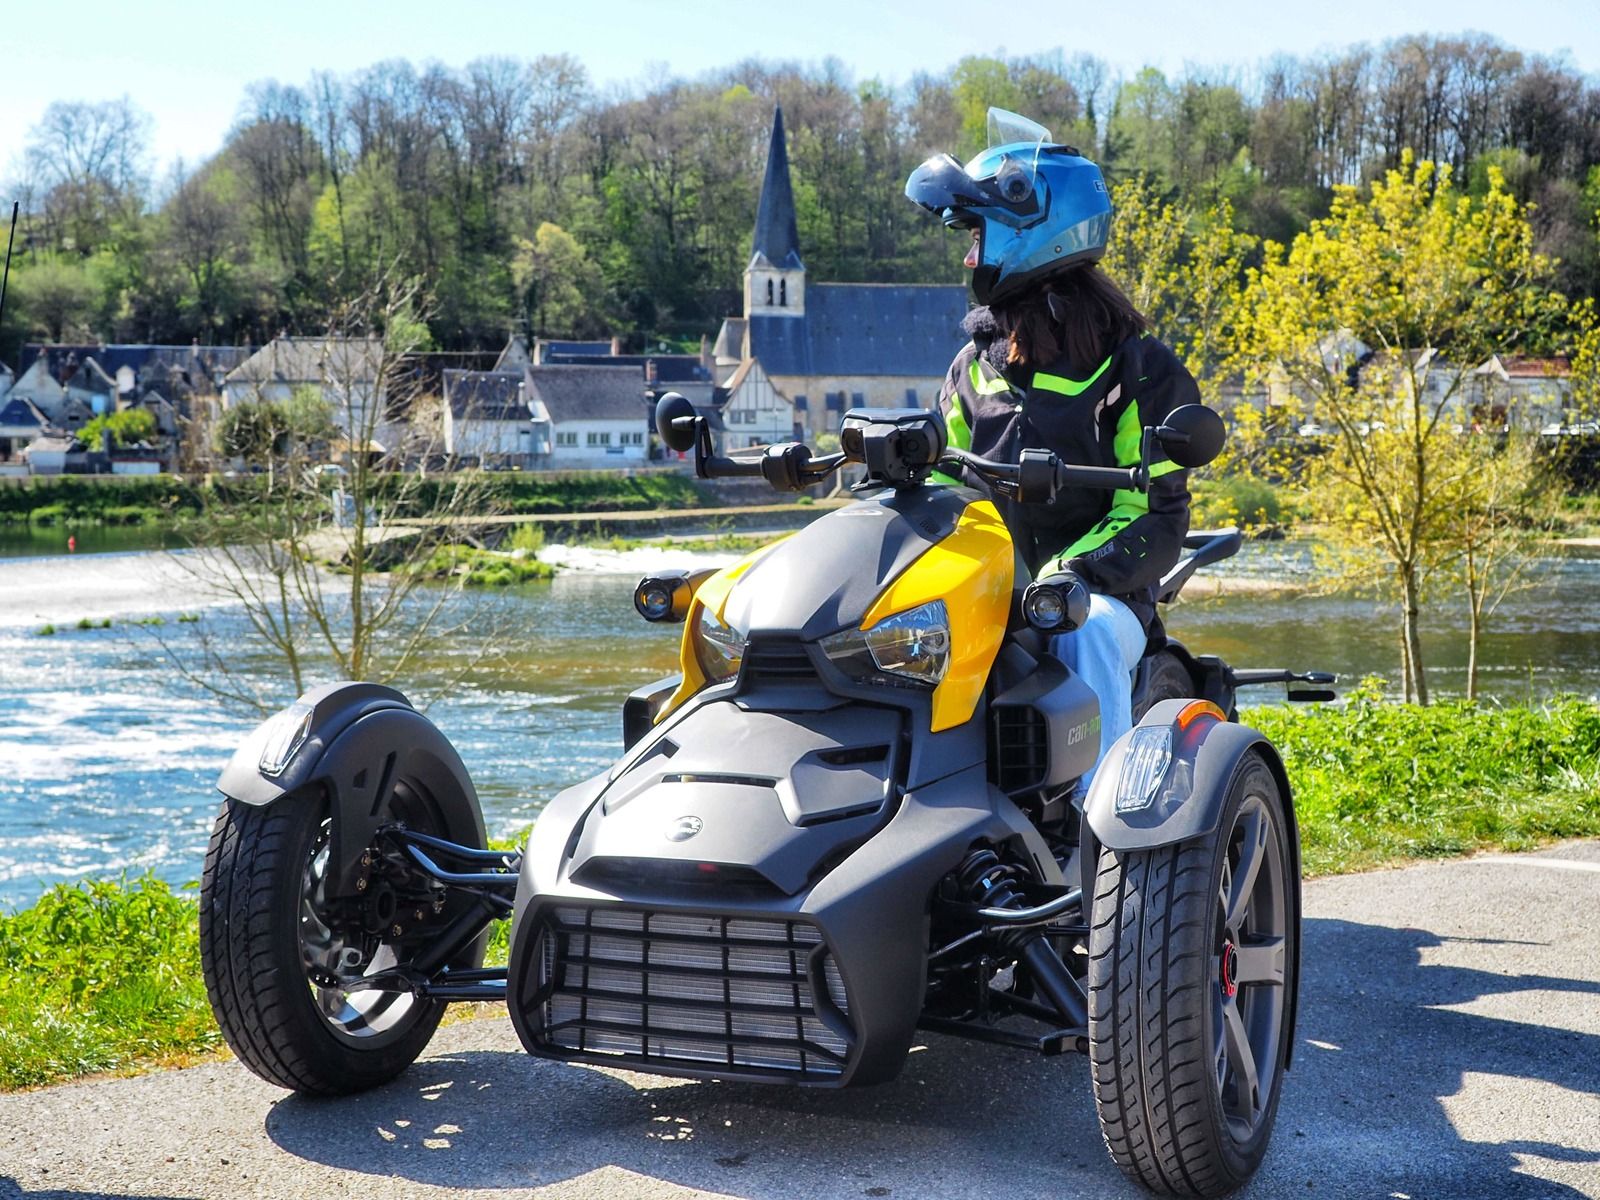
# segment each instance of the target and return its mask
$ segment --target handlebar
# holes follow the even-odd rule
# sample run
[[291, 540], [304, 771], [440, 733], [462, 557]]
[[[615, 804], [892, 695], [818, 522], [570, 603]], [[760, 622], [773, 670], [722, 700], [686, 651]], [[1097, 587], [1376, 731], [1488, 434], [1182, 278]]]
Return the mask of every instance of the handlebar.
[[[1066, 487], [1145, 491], [1148, 483], [1143, 467], [1117, 468], [1065, 464], [1050, 450], [1024, 449], [1017, 463], [999, 462], [950, 447], [939, 460], [939, 467], [971, 470], [1003, 496], [1026, 504], [1051, 502], [1059, 491]], [[842, 453], [813, 457], [811, 449], [802, 443], [792, 442], [770, 445], [759, 457], [747, 458], [709, 454], [697, 455], [697, 473], [703, 478], [763, 477], [776, 488], [795, 491], [822, 481], [851, 459]]]

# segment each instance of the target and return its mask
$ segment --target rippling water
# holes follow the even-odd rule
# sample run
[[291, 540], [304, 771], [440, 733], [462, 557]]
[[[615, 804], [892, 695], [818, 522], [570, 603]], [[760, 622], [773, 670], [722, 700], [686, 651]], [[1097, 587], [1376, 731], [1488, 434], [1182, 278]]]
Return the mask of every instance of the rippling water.
[[[178, 683], [163, 659], [155, 634], [181, 644], [200, 626], [175, 623], [178, 613], [203, 613], [205, 626], [238, 645], [248, 645], [238, 613], [225, 606], [208, 607], [163, 554], [80, 554], [72, 556], [0, 558], [0, 907], [27, 903], [52, 882], [149, 868], [178, 885], [197, 879], [216, 803], [215, 776], [254, 720]], [[429, 714], [457, 746], [480, 791], [491, 833], [507, 834], [524, 828], [555, 791], [600, 769], [620, 751], [620, 701], [632, 687], [673, 669], [676, 630], [646, 626], [629, 603], [632, 575], [566, 574], [555, 581], [476, 599], [475, 628], [497, 628], [503, 662], [435, 703]], [[1374, 670], [1394, 676], [1393, 624], [1360, 599], [1245, 595], [1178, 607], [1168, 624], [1196, 650], [1219, 653], [1240, 665], [1281, 665], [1335, 670], [1348, 680]], [[1510, 598], [1486, 645], [1485, 690], [1509, 700], [1561, 690], [1600, 694], [1600, 559], [1572, 557], [1547, 563], [1537, 588]], [[1464, 677], [1457, 621], [1443, 605], [1435, 611], [1427, 647], [1434, 678], [1442, 690], [1459, 690]], [[1228, 567], [1234, 572], [1276, 574], [1296, 568], [1297, 550], [1254, 546]], [[475, 647], [472, 632], [422, 664], [417, 676], [422, 691], [437, 686]], [[131, 623], [140, 614], [163, 614], [168, 623], [154, 630]], [[114, 619], [111, 628], [78, 630], [79, 617]], [[55, 636], [37, 636], [46, 621], [59, 627]]]

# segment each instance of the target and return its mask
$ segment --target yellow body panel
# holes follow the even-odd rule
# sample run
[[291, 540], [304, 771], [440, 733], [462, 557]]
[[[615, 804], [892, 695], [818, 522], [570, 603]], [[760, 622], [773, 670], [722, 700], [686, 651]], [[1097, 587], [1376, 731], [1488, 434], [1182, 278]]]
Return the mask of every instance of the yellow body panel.
[[734, 584], [757, 562], [787, 538], [780, 538], [714, 574], [697, 589], [685, 620], [680, 645], [680, 660], [682, 683], [656, 717], [657, 723], [706, 685], [706, 679], [700, 667], [691, 637], [704, 607], [709, 609], [720, 618], [728, 595]]
[[865, 630], [887, 617], [936, 600], [944, 600], [950, 622], [951, 656], [945, 679], [933, 691], [931, 729], [936, 732], [962, 724], [971, 717], [984, 688], [1006, 630], [1014, 582], [1015, 556], [1012, 538], [993, 504], [983, 499], [967, 506], [952, 534], [929, 548], [878, 597], [860, 625]]

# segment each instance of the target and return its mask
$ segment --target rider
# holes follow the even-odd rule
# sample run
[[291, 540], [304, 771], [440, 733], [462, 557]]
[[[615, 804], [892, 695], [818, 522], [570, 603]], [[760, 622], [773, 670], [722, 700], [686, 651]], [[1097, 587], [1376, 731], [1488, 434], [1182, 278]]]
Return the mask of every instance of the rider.
[[[987, 458], [1016, 461], [1023, 448], [1046, 447], [1067, 463], [1125, 467], [1139, 464], [1142, 427], [1159, 424], [1173, 408], [1200, 400], [1194, 379], [1169, 348], [1147, 332], [1147, 320], [1099, 266], [1112, 216], [1101, 170], [1071, 147], [1051, 144], [1047, 131], [1022, 117], [990, 110], [990, 148], [962, 167], [950, 154], [932, 157], [909, 176], [905, 194], [952, 227], [971, 231], [972, 244], [965, 260], [978, 303], [962, 326], [972, 339], [955, 357], [940, 393], [950, 444]], [[1178, 560], [1190, 518], [1186, 471], [1157, 456], [1147, 492], [1065, 489], [1048, 505], [1021, 506], [995, 498], [1035, 577], [1063, 574], [1078, 578], [1090, 593], [1089, 617], [1079, 630], [1056, 640], [1052, 648], [1096, 692], [1101, 704], [1101, 755], [1132, 725], [1131, 677], [1148, 645], [1163, 637], [1155, 606], [1155, 584]]]

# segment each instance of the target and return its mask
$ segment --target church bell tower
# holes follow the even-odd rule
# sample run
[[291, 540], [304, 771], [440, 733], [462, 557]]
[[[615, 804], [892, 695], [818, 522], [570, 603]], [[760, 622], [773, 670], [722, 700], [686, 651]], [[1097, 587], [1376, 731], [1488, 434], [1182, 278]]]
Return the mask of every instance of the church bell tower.
[[759, 201], [751, 257], [744, 274], [744, 314], [747, 319], [753, 316], [804, 316], [805, 269], [799, 253], [796, 217], [788, 164], [781, 107], [775, 111], [765, 175]]

